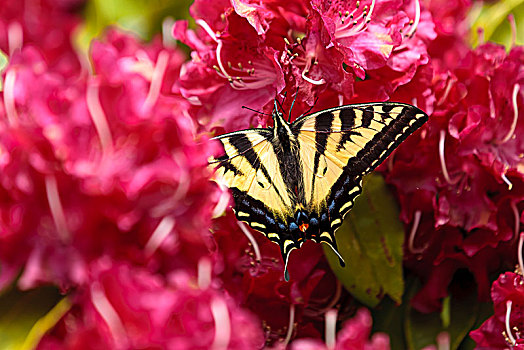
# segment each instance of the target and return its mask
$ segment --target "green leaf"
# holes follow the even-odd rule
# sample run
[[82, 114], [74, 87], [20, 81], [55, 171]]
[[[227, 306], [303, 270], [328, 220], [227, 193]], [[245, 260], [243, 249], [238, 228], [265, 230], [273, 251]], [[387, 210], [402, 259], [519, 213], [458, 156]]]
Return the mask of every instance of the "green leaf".
[[362, 193], [357, 199], [353, 208], [347, 216], [336, 234], [337, 244], [340, 252], [346, 263], [346, 267], [342, 269], [336, 256], [329, 247], [324, 246], [324, 250], [332, 269], [348, 291], [361, 302], [371, 307], [377, 305], [386, 293], [396, 302], [400, 303], [404, 288], [404, 283], [402, 273], [402, 259], [404, 235], [403, 226], [399, 220], [399, 212], [396, 201], [385, 185], [384, 179], [379, 174], [371, 174], [366, 177]]
[[[0, 76], [6, 67], [7, 67], [8, 63], [8, 57], [1, 49], [0, 52]], [[0, 81], [0, 92], [3, 91], [3, 82], [1, 78]]]
[[69, 301], [61, 296], [56, 288], [50, 287], [43, 287], [25, 292], [20, 291], [14, 288], [8, 291], [0, 296], [0, 349], [33, 349], [38, 343], [43, 335], [56, 324], [70, 307]]
[[510, 48], [512, 40], [513, 33], [508, 19], [508, 15], [512, 14], [515, 20], [517, 29], [516, 33], [516, 45], [520, 45], [524, 44], [524, 32], [522, 29], [524, 26], [524, 0], [507, 0], [495, 2], [480, 2], [473, 6], [472, 10], [469, 15], [471, 24], [471, 44], [476, 47], [479, 43], [478, 29], [481, 28], [483, 32], [484, 41], [493, 41], [506, 46], [506, 48]]
[[[85, 20], [83, 26], [78, 32], [75, 40], [79, 47], [86, 51], [92, 39], [100, 35], [109, 26], [116, 25], [133, 32], [145, 39], [150, 39], [154, 34], [162, 31], [162, 24], [165, 18], [170, 17], [176, 19], [189, 19], [189, 7], [192, 2], [191, 0], [179, 0], [175, 1], [167, 0], [91, 0], [87, 3], [84, 16]], [[170, 32], [165, 34], [169, 36]]]
[[[405, 332], [408, 349], [421, 349], [426, 346], [436, 343], [437, 336], [442, 332], [448, 332], [450, 339], [450, 349], [457, 349], [469, 333], [476, 321], [479, 313], [479, 304], [477, 298], [476, 291], [467, 296], [459, 298], [451, 296], [448, 302], [444, 303], [443, 312], [425, 313], [421, 313], [410, 307], [406, 308], [405, 328]], [[444, 326], [447, 322], [449, 326]]]

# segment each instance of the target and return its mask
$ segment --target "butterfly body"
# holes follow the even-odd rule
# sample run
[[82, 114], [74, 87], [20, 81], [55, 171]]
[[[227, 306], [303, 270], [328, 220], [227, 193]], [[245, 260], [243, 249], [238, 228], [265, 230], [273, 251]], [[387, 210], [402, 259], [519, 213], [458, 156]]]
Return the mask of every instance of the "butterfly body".
[[232, 190], [237, 218], [264, 234], [272, 241], [279, 245], [285, 264], [285, 276], [287, 281], [287, 264], [290, 252], [301, 247], [306, 240], [329, 244], [338, 255], [342, 265], [343, 261], [338, 252], [334, 233], [362, 190], [362, 176], [374, 169], [410, 134], [422, 125], [427, 119], [427, 115], [416, 107], [399, 103], [371, 103], [337, 107], [301, 117], [289, 124], [278, 109], [275, 100], [275, 107], [272, 114], [274, 124], [272, 128], [251, 129], [230, 133], [216, 137], [223, 147], [223, 153], [210, 161], [210, 166], [216, 169], [216, 176]]

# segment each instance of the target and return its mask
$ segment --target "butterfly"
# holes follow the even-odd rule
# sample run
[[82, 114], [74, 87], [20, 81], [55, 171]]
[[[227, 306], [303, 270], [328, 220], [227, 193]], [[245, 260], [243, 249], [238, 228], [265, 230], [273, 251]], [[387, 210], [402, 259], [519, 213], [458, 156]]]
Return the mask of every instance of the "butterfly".
[[285, 120], [275, 100], [272, 115], [274, 127], [256, 128], [232, 132], [215, 137], [221, 146], [221, 153], [210, 159], [209, 166], [215, 170], [215, 178], [219, 178], [230, 188], [234, 201], [234, 211], [238, 220], [245, 222], [275, 243], [279, 245], [284, 263], [284, 277], [289, 280], [287, 267], [291, 251], [300, 247], [307, 240], [328, 244], [339, 257], [341, 265], [346, 266], [338, 250], [334, 233], [340, 226], [345, 215], [352, 207], [356, 197], [362, 192], [362, 177], [382, 163], [399, 144], [427, 121], [428, 117], [423, 111], [409, 104], [390, 102], [353, 104], [336, 107], [301, 116], [291, 123]]

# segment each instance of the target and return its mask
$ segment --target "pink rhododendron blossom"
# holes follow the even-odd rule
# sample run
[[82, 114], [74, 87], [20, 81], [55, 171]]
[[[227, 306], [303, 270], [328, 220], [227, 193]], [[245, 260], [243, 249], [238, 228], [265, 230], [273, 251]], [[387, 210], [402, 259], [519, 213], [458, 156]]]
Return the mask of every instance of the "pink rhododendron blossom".
[[77, 296], [82, 309], [74, 309], [64, 317], [64, 324], [56, 327], [54, 331], [43, 339], [39, 348], [44, 349], [69, 348], [79, 346], [86, 348], [104, 347], [121, 349], [130, 348], [208, 349], [214, 347], [233, 349], [260, 348], [264, 341], [262, 329], [257, 320], [250, 312], [238, 307], [233, 299], [210, 287], [198, 285], [196, 280], [182, 271], [176, 272], [166, 279], [143, 268], [133, 267], [123, 263], [113, 263], [109, 260], [103, 259], [90, 268], [91, 274], [88, 288], [85, 293]]
[[[6, 243], [22, 239], [28, 247], [15, 254], [6, 249], [1, 258], [3, 266], [10, 267], [14, 271], [28, 261], [20, 282], [24, 289], [46, 281], [65, 286], [80, 284], [86, 279], [85, 263], [103, 254], [144, 262], [154, 256], [166, 244], [171, 255], [188, 242], [199, 247], [201, 254], [207, 254], [208, 236], [206, 228], [222, 191], [208, 181], [210, 175], [206, 170], [208, 155], [212, 153], [213, 145], [201, 137], [200, 143], [195, 143], [196, 125], [187, 112], [187, 101], [170, 93], [170, 86], [178, 73], [182, 59], [179, 52], [162, 49], [158, 43], [143, 48], [131, 37], [113, 32], [107, 36], [108, 43], [96, 43], [93, 47], [93, 60], [98, 76], [90, 77], [83, 71], [73, 79], [50, 69], [36, 50], [29, 48], [14, 57], [5, 75], [14, 75], [14, 86], [4, 90], [5, 118], [2, 130], [2, 148], [11, 155], [3, 164], [2, 189], [6, 224], [15, 214], [23, 225], [11, 226], [2, 236]], [[65, 257], [69, 257], [72, 264], [61, 264]], [[199, 260], [199, 255], [192, 255], [193, 263]], [[207, 201], [199, 200], [205, 194]]]
[[[302, 349], [331, 349], [340, 350], [344, 349], [351, 350], [390, 350], [389, 338], [386, 334], [380, 333], [376, 333], [369, 339], [372, 323], [371, 315], [367, 309], [359, 309], [354, 317], [344, 323], [340, 331], [336, 334], [336, 339], [330, 335], [326, 334], [326, 342], [324, 343], [316, 339], [303, 339], [295, 340], [291, 345], [291, 349], [295, 350]], [[330, 322], [331, 315], [326, 317], [326, 322]], [[328, 327], [325, 328], [327, 333]], [[329, 339], [330, 336], [334, 339]], [[336, 313], [333, 315], [336, 317]]]
[[489, 283], [488, 274], [514, 261], [514, 254], [506, 254], [514, 243], [519, 228], [514, 223], [519, 220], [522, 210], [524, 172], [521, 167], [524, 145], [518, 135], [522, 126], [522, 91], [524, 77], [522, 48], [515, 48], [506, 54], [503, 47], [487, 43], [472, 51], [451, 71], [437, 72], [434, 78], [435, 103], [433, 116], [423, 130], [410, 138], [396, 151], [387, 179], [397, 187], [402, 210], [401, 217], [408, 225], [407, 265], [424, 275], [428, 285], [412, 300], [418, 309], [429, 311], [437, 309], [440, 304], [438, 300], [447, 294], [446, 289], [457, 269], [465, 268], [472, 272], [479, 287], [478, 291], [481, 298], [487, 298]]
[[74, 29], [80, 22], [80, 18], [75, 13], [85, 1], [81, 0], [38, 0], [34, 1], [5, 1], [0, 8], [0, 50], [11, 56], [25, 46], [36, 46], [44, 57], [48, 65], [66, 75], [74, 74], [80, 64], [77, 54], [73, 48], [71, 37]]
[[484, 322], [480, 328], [471, 332], [471, 336], [480, 348], [501, 349], [505, 349], [509, 347], [513, 349], [524, 349], [524, 339], [522, 336], [522, 329], [524, 329], [524, 280], [522, 274], [523, 263], [522, 254], [522, 250], [524, 243], [524, 233], [521, 233], [518, 247], [519, 261], [519, 266], [516, 273], [508, 272], [501, 274], [493, 284], [491, 290], [491, 298], [494, 304], [494, 315]]

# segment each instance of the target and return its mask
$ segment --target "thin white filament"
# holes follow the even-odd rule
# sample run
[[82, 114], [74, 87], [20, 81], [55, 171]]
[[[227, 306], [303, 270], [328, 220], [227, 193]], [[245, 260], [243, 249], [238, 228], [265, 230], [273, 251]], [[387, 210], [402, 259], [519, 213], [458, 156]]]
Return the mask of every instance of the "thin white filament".
[[210, 26], [205, 21], [201, 19], [197, 19], [195, 22], [202, 27], [213, 40], [218, 43], [219, 41]]
[[408, 243], [408, 248], [411, 253], [415, 254], [419, 254], [423, 252], [427, 246], [427, 245], [421, 248], [415, 248], [414, 245], [414, 240], [420, 223], [421, 215], [421, 211], [417, 210], [414, 215], [414, 220], [413, 225], [410, 232]]
[[325, 335], [326, 339], [325, 340], [327, 349], [332, 350], [335, 348], [336, 342], [336, 330], [337, 314], [337, 310], [335, 309], [331, 309], [325, 313]]
[[145, 255], [148, 257], [152, 256], [154, 252], [158, 249], [167, 236], [171, 233], [175, 225], [175, 221], [172, 217], [166, 216], [160, 222], [154, 231], [146, 244], [145, 249], [144, 247]]
[[128, 348], [128, 344], [126, 331], [124, 325], [117, 312], [113, 307], [109, 300], [108, 300], [101, 287], [98, 283], [94, 283], [91, 288], [91, 300], [95, 308], [107, 324], [116, 344], [121, 345], [117, 348]]
[[517, 238], [519, 234], [520, 228], [520, 217], [517, 206], [517, 203], [513, 202], [512, 201], [510, 205], [514, 215], [514, 221], [515, 219], [514, 226], [514, 237], [512, 240]]
[[317, 85], [321, 85], [325, 83], [325, 81], [322, 77], [320, 80], [314, 80], [310, 78], [305, 75], [309, 70], [311, 66], [311, 59], [312, 58], [308, 59], [305, 67], [301, 74], [303, 79], [307, 81], [312, 84]]
[[15, 127], [18, 125], [18, 115], [16, 109], [15, 103], [14, 90], [16, 78], [16, 73], [15, 69], [9, 69], [6, 74], [4, 84], [4, 103], [6, 111], [7, 117], [8, 123], [9, 121], [10, 126]]
[[290, 305], [289, 320], [288, 327], [286, 336], [283, 342], [284, 348], [286, 348], [288, 344], [291, 339], [292, 335], [294, 331], [294, 327], [295, 309], [295, 305], [293, 304]]
[[246, 226], [243, 222], [237, 221], [238, 224], [244, 234], [248, 239], [251, 243], [253, 247], [256, 259], [259, 263], [261, 260], [261, 255], [259, 247], [255, 239], [251, 233], [249, 231]]
[[94, 124], [101, 143], [102, 149], [105, 151], [109, 151], [113, 145], [113, 141], [108, 122], [99, 99], [99, 90], [98, 81], [92, 80], [88, 85], [87, 89], [86, 98], [87, 107]]
[[524, 238], [524, 232], [520, 234], [520, 237], [518, 247], [518, 260], [521, 274], [524, 275], [524, 265], [523, 256]]
[[162, 25], [162, 42], [164, 47], [176, 47], [176, 41], [173, 37], [171, 32], [174, 24], [175, 22], [173, 18], [173, 17], [168, 16], [163, 20]]
[[150, 86], [147, 96], [142, 107], [145, 112], [152, 108], [158, 99], [160, 92], [164, 75], [166, 71], [169, 59], [169, 54], [164, 50], [159, 53], [156, 64], [154, 69]]
[[512, 101], [513, 110], [514, 112], [512, 124], [508, 132], [504, 138], [498, 144], [502, 144], [508, 141], [513, 135], [514, 134], [518, 119], [518, 108], [517, 99], [518, 93], [520, 89], [520, 84], [516, 83], [513, 88]]
[[506, 328], [507, 336], [509, 340], [511, 345], [514, 346], [516, 343], [516, 341], [511, 332], [510, 322], [510, 318], [512, 305], [512, 301], [510, 300], [509, 299], [506, 303], [507, 308], [506, 312], [505, 323]]
[[439, 146], [439, 150], [440, 162], [443, 174], [445, 179], [448, 183], [449, 184], [453, 184], [453, 183], [450, 178], [448, 172], [446, 165], [444, 151], [445, 141], [445, 137], [446, 133], [445, 130], [441, 130], [440, 133]]
[[21, 49], [21, 48], [23, 44], [23, 29], [20, 23], [18, 22], [13, 22], [8, 25], [7, 33], [8, 37], [8, 45], [9, 55], [12, 56], [15, 51]]
[[512, 184], [506, 176], [505, 174], [502, 174], [501, 177], [503, 181], [507, 184], [508, 188], [508, 190], [511, 190], [513, 185]]
[[231, 325], [228, 307], [223, 299], [216, 297], [211, 300], [211, 310], [215, 325], [215, 334], [213, 343], [211, 347], [214, 350], [224, 350], [228, 348], [230, 342], [231, 334]]
[[415, 32], [420, 20], [420, 5], [419, 0], [415, 0], [415, 19], [411, 29], [410, 30], [407, 35], [409, 37], [411, 37], [414, 33]]
[[229, 193], [226, 186], [223, 182], [223, 181], [218, 180], [217, 183], [221, 191], [219, 199], [214, 209], [213, 208], [212, 217], [215, 218], [221, 216], [226, 209], [229, 203], [230, 197]]
[[212, 277], [212, 266], [211, 261], [207, 258], [201, 258], [198, 263], [198, 269], [197, 282], [200, 289], [203, 290], [207, 289], [210, 286]]
[[60, 198], [58, 190], [56, 178], [52, 175], [47, 175], [45, 179], [46, 194], [52, 217], [56, 227], [59, 236], [63, 241], [67, 241], [70, 236], [69, 231], [67, 227], [66, 219], [63, 207]]

